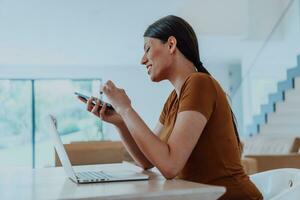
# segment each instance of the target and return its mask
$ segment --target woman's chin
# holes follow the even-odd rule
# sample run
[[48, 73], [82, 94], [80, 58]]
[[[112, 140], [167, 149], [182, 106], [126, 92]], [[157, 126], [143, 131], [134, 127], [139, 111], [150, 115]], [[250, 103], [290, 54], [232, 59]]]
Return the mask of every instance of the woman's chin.
[[151, 74], [149, 74], [149, 76], [152, 82], [156, 82], [155, 79], [155, 77]]
[[157, 77], [154, 76], [150, 74], [150, 78], [152, 82], [160, 82], [161, 80]]

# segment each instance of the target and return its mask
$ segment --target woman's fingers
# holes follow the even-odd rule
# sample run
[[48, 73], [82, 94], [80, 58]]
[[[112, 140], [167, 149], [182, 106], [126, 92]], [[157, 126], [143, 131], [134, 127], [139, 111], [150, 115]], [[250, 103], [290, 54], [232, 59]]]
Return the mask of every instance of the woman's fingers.
[[100, 87], [100, 91], [105, 93], [109, 93], [110, 92], [116, 88], [115, 84], [110, 80], [108, 80], [104, 85]]
[[108, 81], [107, 81], [106, 85], [110, 87], [111, 88], [112, 88], [116, 87], [114, 83], [110, 80]]
[[105, 103], [104, 104], [101, 109], [99, 113], [100, 118], [103, 119], [105, 118], [106, 107], [107, 107]]
[[87, 109], [90, 113], [93, 108], [94, 106], [93, 100], [94, 102], [94, 97], [90, 97], [87, 102], [86, 110]]
[[99, 109], [100, 105], [101, 105], [99, 100], [96, 100], [96, 103], [92, 109], [91, 112], [92, 113], [97, 116], [99, 116]]
[[106, 94], [110, 91], [110, 87], [106, 84], [104, 86], [103, 84], [101, 91]]

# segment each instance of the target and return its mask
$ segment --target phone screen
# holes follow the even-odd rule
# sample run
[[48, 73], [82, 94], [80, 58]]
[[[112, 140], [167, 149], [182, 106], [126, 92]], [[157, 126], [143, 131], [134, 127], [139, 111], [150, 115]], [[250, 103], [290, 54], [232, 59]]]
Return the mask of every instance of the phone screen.
[[[91, 97], [86, 95], [85, 95], [78, 92], [75, 92], [74, 94], [86, 100], [86, 101]], [[100, 100], [101, 105], [106, 104], [107, 108], [113, 110], [114, 110], [114, 109], [111, 104], [101, 101], [103, 100], [97, 99]], [[93, 102], [94, 106], [96, 103], [94, 100]]]
[[87, 101], [90, 97], [86, 95], [76, 92], [74, 94], [86, 100]]

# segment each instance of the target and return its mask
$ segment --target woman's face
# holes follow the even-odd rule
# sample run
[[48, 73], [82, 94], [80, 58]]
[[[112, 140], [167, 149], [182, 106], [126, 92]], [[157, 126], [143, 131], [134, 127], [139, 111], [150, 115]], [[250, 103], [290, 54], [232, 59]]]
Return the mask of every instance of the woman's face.
[[172, 61], [172, 57], [169, 50], [167, 42], [165, 43], [164, 43], [160, 40], [155, 38], [145, 37], [144, 40], [144, 54], [141, 61], [141, 64], [146, 65], [148, 73], [152, 81], [157, 82], [161, 81], [162, 80], [167, 79]]

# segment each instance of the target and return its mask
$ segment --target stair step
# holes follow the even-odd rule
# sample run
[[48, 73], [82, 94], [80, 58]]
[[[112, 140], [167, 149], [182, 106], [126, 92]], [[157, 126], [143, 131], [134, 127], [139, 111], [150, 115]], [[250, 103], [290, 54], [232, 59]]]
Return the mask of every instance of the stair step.
[[252, 135], [259, 133], [258, 132], [258, 125], [253, 123], [251, 125], [247, 126], [247, 133], [251, 134]]
[[289, 136], [300, 137], [300, 133], [289, 133], [275, 132], [271, 133], [269, 132], [260, 132], [259, 135], [269, 136], [273, 137], [274, 136]]
[[276, 109], [275, 113], [300, 113], [300, 101], [296, 102], [287, 102], [283, 101], [285, 102], [277, 102], [276, 105]]
[[300, 90], [300, 77], [296, 77], [294, 80], [295, 88], [296, 90]]
[[299, 90], [293, 89], [289, 90], [288, 89], [285, 93], [285, 101], [288, 102], [300, 102], [300, 88]]
[[265, 124], [260, 126], [260, 133], [271, 134], [299, 134], [300, 136], [300, 124], [296, 125], [298, 126], [294, 126], [283, 124]]
[[277, 90], [278, 92], [282, 92], [288, 90], [293, 89], [293, 80], [291, 79], [286, 79], [286, 80], [278, 82], [277, 86]]
[[287, 70], [287, 77], [290, 78], [296, 77], [300, 76], [300, 66], [296, 66]]
[[284, 124], [295, 125], [299, 124], [300, 126], [300, 112], [298, 113], [269, 113], [267, 119], [267, 124]]

